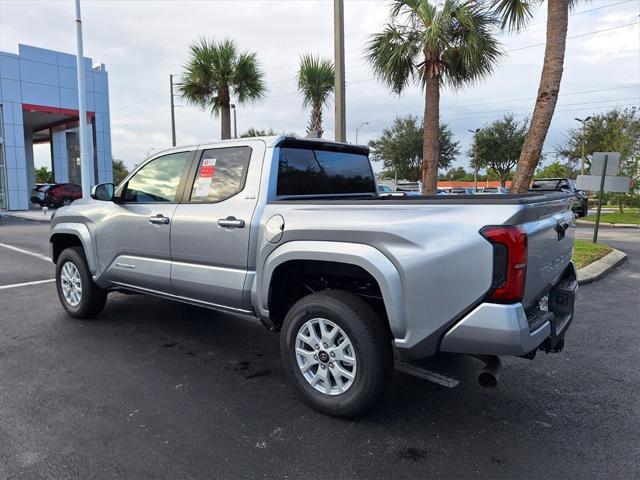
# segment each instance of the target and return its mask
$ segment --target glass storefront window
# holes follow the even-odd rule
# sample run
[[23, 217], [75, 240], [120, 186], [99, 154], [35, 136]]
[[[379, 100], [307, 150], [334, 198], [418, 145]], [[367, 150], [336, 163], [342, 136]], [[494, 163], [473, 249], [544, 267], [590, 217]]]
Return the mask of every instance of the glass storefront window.
[[7, 209], [7, 199], [6, 170], [4, 150], [4, 143], [3, 114], [2, 105], [0, 105], [0, 210], [4, 210]]

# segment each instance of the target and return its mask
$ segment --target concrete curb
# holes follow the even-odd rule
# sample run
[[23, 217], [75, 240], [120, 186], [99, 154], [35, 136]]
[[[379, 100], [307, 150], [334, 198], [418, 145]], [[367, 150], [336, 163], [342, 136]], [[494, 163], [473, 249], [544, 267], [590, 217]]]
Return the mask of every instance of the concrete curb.
[[23, 212], [19, 211], [11, 212], [13, 211], [8, 211], [1, 214], [8, 217], [17, 218], [29, 221], [42, 222], [50, 223], [51, 219], [51, 212], [46, 213], [39, 211], [35, 211]]
[[[617, 224], [613, 223], [600, 222], [600, 226], [610, 227], [617, 228], [640, 228], [640, 224], [625, 224], [621, 223]], [[584, 225], [595, 226], [595, 222], [588, 221], [584, 220], [576, 219], [576, 224], [580, 225]]]
[[602, 258], [584, 267], [577, 271], [578, 281], [579, 285], [582, 285], [594, 282], [601, 279], [624, 262], [627, 258], [627, 254], [618, 250], [614, 249], [611, 252]]

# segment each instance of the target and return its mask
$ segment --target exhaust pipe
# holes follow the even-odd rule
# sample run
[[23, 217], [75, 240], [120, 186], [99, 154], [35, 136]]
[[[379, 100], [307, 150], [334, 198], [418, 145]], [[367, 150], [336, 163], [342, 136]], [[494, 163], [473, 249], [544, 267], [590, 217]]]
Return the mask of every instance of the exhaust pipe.
[[501, 362], [498, 356], [484, 355], [475, 356], [486, 364], [478, 376], [478, 381], [481, 387], [491, 389], [497, 387], [498, 383], [498, 373], [501, 367]]

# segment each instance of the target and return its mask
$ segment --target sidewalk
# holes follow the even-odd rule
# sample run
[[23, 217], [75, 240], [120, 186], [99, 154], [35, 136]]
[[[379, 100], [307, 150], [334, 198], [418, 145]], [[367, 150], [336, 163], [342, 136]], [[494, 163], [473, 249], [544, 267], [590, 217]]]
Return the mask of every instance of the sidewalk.
[[[640, 224], [613, 223], [609, 223], [600, 221], [600, 226], [610, 227], [617, 228], [640, 228]], [[585, 226], [589, 225], [590, 226], [595, 226], [595, 222], [580, 219], [576, 219], [576, 224]]]
[[48, 211], [40, 210], [16, 211], [7, 211], [0, 213], [0, 215], [5, 216], [23, 219], [26, 220], [42, 222], [50, 222], [52, 214], [54, 210], [49, 209]]

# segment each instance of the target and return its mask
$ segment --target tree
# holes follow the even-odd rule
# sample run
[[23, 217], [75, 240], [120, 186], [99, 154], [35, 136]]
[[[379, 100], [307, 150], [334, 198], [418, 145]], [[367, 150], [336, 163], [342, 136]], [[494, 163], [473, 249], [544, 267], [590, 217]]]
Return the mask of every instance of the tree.
[[265, 90], [263, 75], [255, 52], [239, 52], [235, 41], [228, 39], [220, 41], [202, 39], [190, 45], [190, 57], [185, 67], [178, 86], [181, 96], [189, 103], [210, 111], [212, 115], [221, 116], [221, 139], [227, 139], [231, 138], [230, 104], [233, 95], [239, 104], [257, 101], [263, 98]]
[[640, 167], [640, 114], [636, 108], [628, 108], [626, 109], [614, 109], [604, 113], [592, 115], [590, 119], [586, 122], [583, 129], [571, 129], [567, 132], [568, 140], [566, 145], [558, 148], [558, 154], [565, 158], [574, 166], [580, 159], [582, 154], [583, 141], [586, 154], [586, 164], [590, 166], [592, 153], [599, 151], [611, 151], [620, 152], [621, 156], [620, 174], [631, 177], [632, 181], [629, 194], [616, 194], [611, 196], [622, 211], [623, 205], [637, 202], [637, 197], [640, 193]]
[[123, 161], [119, 159], [113, 159], [112, 163], [113, 181], [117, 186], [119, 184], [128, 176], [129, 172]]
[[248, 130], [240, 134], [240, 138], [258, 137], [265, 136], [269, 136], [278, 135], [278, 132], [271, 128], [267, 129], [257, 129], [251, 126]]
[[335, 71], [334, 66], [331, 60], [322, 58], [309, 54], [305, 54], [300, 59], [297, 77], [298, 89], [303, 98], [303, 106], [311, 108], [310, 118], [307, 130], [307, 134], [314, 134], [321, 138], [323, 133], [322, 122], [322, 108], [327, 105], [334, 90], [334, 81]]
[[499, 45], [493, 34], [495, 15], [478, 3], [455, 0], [445, 0], [441, 3], [432, 4], [427, 0], [395, 0], [391, 5], [390, 21], [381, 32], [372, 36], [366, 51], [375, 75], [395, 93], [400, 94], [412, 83], [419, 84], [425, 91], [425, 106], [423, 136], [423, 153], [422, 176], [424, 193], [431, 194], [436, 192], [439, 149], [438, 142], [440, 89], [445, 85], [455, 88], [462, 88], [490, 74], [500, 54]]
[[563, 164], [559, 161], [555, 161], [547, 166], [539, 168], [536, 173], [534, 178], [574, 178], [574, 173], [570, 166]]
[[473, 181], [473, 173], [470, 173], [465, 170], [464, 167], [458, 167], [456, 168], [450, 168], [445, 174], [440, 176], [440, 180], [451, 181]]
[[474, 136], [474, 140], [469, 155], [473, 157], [479, 167], [495, 172], [500, 181], [500, 185], [504, 186], [512, 169], [517, 163], [522, 150], [527, 130], [526, 121], [518, 122], [510, 115], [505, 115], [502, 120], [497, 120], [488, 126], [480, 129]]
[[[371, 160], [377, 162], [383, 162], [383, 168], [390, 171], [396, 179], [401, 178], [416, 182], [422, 178], [423, 150], [423, 125], [416, 116], [408, 115], [403, 117], [396, 117], [392, 126], [384, 129], [381, 137], [368, 143], [371, 149]], [[438, 164], [439, 168], [444, 169], [448, 168], [459, 152], [459, 143], [453, 139], [453, 133], [447, 125], [440, 125], [438, 136], [439, 151]]]
[[35, 183], [54, 183], [53, 173], [45, 166], [35, 169]]
[[[576, 0], [547, 0], [546, 42], [543, 67], [534, 109], [511, 188], [512, 193], [523, 193], [528, 190], [536, 168], [540, 159], [543, 146], [554, 113], [562, 77], [568, 24], [568, 12], [571, 5], [576, 4]], [[542, 0], [492, 0], [492, 8], [502, 19], [502, 28], [519, 31], [524, 28], [533, 15], [532, 11], [537, 6], [543, 3]]]

